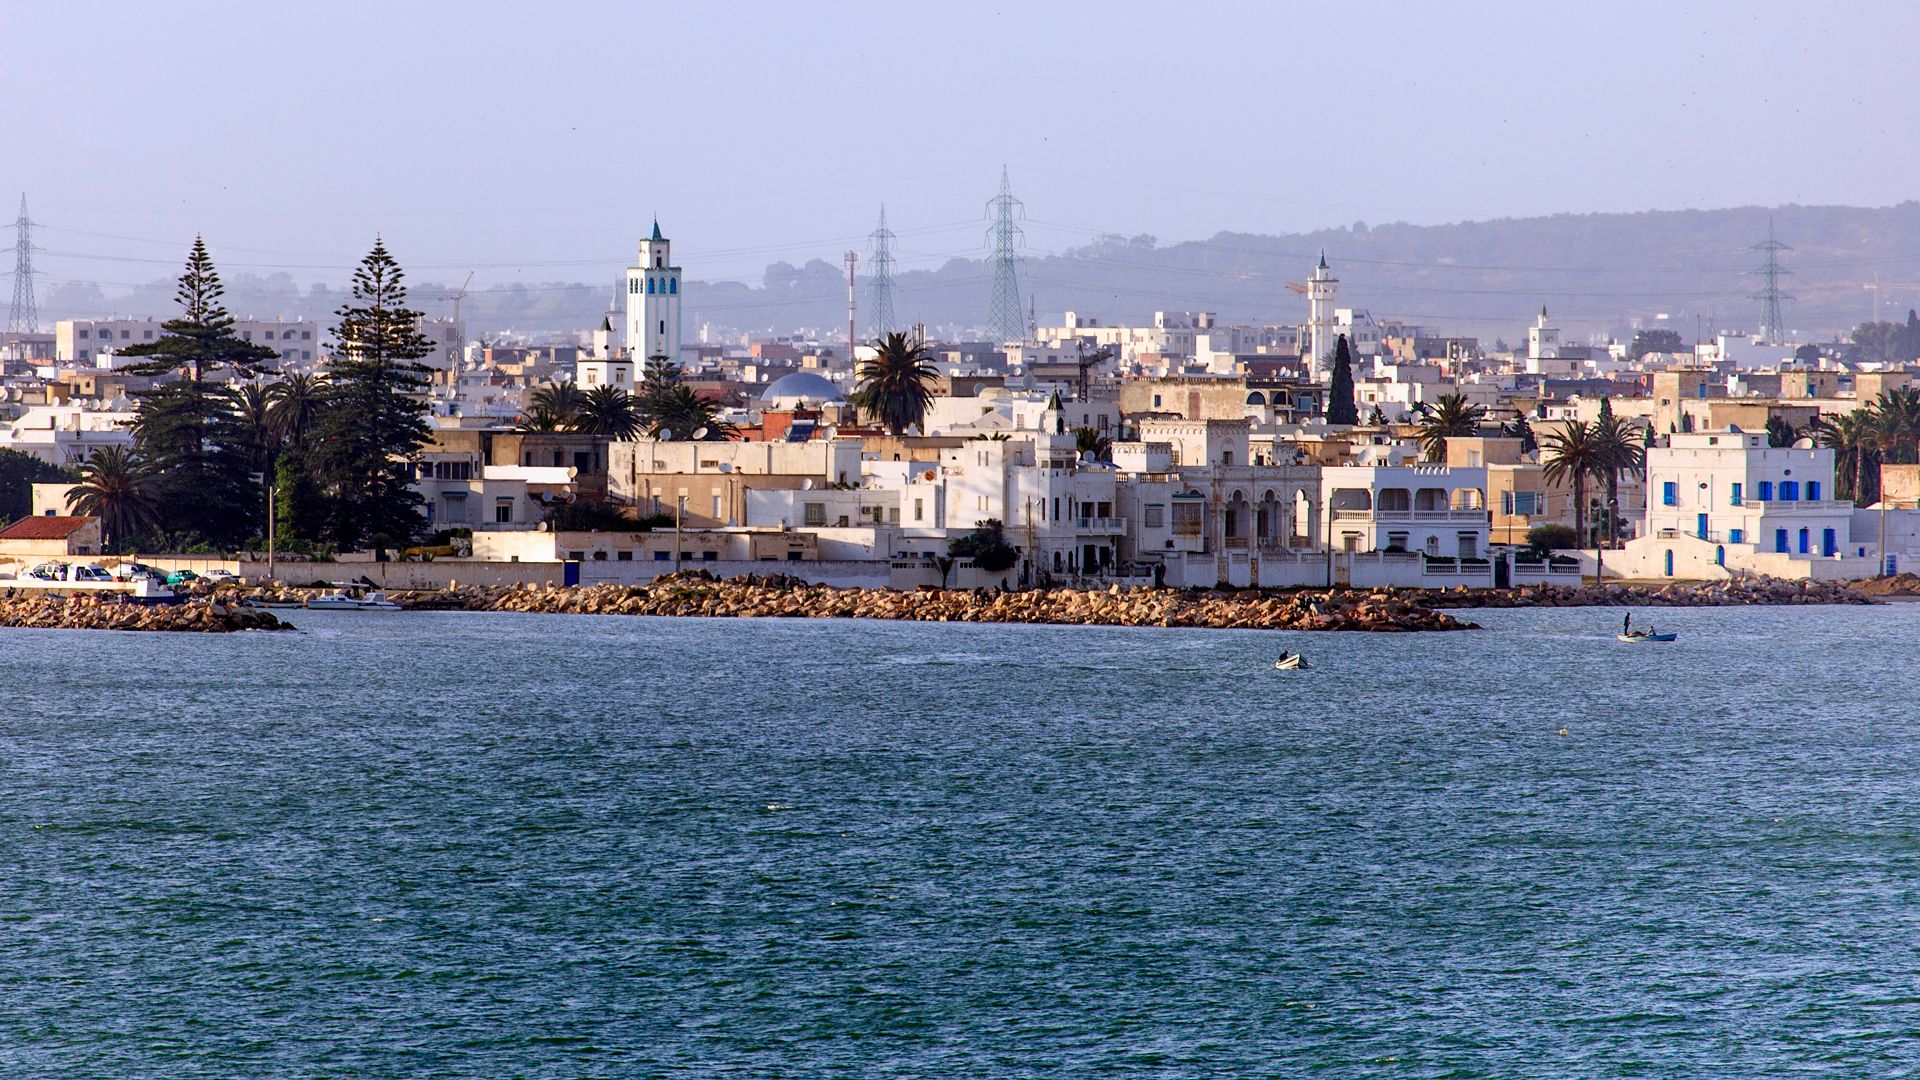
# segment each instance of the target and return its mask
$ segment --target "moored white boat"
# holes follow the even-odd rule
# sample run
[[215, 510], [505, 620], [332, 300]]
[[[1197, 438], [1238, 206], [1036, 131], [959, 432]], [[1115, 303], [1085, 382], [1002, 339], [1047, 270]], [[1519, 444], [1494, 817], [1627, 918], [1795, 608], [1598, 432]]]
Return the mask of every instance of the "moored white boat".
[[401, 605], [386, 598], [385, 593], [375, 590], [356, 596], [347, 591], [343, 590], [308, 599], [304, 605], [310, 610], [386, 610], [393, 611], [402, 610]]

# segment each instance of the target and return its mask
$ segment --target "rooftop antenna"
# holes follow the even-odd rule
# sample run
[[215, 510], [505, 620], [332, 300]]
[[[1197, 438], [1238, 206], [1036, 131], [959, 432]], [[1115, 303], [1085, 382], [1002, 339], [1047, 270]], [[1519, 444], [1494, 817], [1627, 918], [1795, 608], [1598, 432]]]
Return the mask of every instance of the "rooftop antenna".
[[1779, 265], [1779, 252], [1794, 250], [1775, 238], [1773, 222], [1770, 214], [1767, 240], [1750, 248], [1765, 253], [1765, 264], [1749, 274], [1761, 277], [1764, 284], [1759, 292], [1747, 298], [1762, 302], [1762, 314], [1760, 336], [1763, 344], [1778, 345], [1784, 333], [1780, 302], [1795, 298], [1780, 291], [1779, 278], [1792, 273]]
[[896, 323], [892, 299], [894, 258], [891, 249], [892, 241], [896, 238], [887, 225], [884, 204], [880, 211], [878, 226], [870, 235], [870, 317], [871, 336], [876, 340], [884, 339]]
[[1004, 166], [998, 195], [987, 203], [990, 223], [987, 236], [992, 249], [992, 288], [987, 321], [989, 333], [1002, 344], [1023, 340], [1023, 322], [1019, 302], [1018, 261], [1017, 248], [1024, 238], [1015, 221], [1024, 215], [1024, 204], [1012, 195], [1008, 172]]
[[34, 334], [38, 332], [37, 311], [34, 290], [34, 273], [31, 256], [32, 248], [31, 230], [34, 224], [29, 217], [26, 198], [23, 192], [16, 222], [16, 263], [14, 287], [8, 325], [9, 333]]

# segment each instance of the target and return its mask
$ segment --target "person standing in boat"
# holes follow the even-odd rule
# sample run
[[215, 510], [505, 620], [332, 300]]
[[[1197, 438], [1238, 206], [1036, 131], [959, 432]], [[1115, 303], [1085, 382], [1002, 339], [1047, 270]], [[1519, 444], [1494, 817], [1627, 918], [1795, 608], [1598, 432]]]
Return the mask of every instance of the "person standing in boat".
[[1631, 611], [1626, 613], [1623, 623], [1622, 635], [1631, 635]]

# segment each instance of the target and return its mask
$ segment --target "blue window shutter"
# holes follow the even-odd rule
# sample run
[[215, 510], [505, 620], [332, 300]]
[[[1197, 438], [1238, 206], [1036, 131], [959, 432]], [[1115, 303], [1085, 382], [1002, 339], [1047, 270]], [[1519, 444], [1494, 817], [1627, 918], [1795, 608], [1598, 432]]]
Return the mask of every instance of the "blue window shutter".
[[1663, 482], [1662, 489], [1663, 504], [1670, 506], [1677, 505], [1677, 486], [1675, 482]]
[[1807, 499], [1810, 501], [1816, 501], [1820, 499], [1821, 495], [1821, 486], [1819, 481], [1809, 481], [1807, 484]]
[[1771, 481], [1761, 481], [1759, 484], [1759, 498], [1761, 502], [1773, 501], [1773, 485]]
[[1730, 501], [1731, 505], [1738, 506], [1742, 504], [1743, 492], [1743, 487], [1741, 483], [1736, 482], [1731, 485], [1731, 490]]

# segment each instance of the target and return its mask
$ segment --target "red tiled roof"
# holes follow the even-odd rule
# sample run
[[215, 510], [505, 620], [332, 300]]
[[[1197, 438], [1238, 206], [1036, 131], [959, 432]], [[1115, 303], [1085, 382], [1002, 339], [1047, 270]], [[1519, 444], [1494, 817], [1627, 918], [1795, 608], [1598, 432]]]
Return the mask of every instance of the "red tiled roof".
[[23, 518], [0, 532], [0, 540], [52, 540], [65, 539], [73, 533], [95, 522], [96, 518], [75, 516], [39, 516]]

